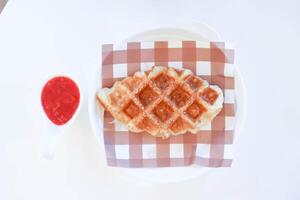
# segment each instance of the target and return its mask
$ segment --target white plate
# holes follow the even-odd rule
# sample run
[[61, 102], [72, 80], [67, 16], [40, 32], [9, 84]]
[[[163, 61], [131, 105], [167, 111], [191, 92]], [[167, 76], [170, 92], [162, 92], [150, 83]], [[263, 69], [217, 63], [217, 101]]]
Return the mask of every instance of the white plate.
[[[213, 168], [201, 167], [192, 165], [187, 167], [159, 168], [127, 168], [109, 167], [110, 171], [118, 176], [122, 176], [131, 179], [153, 183], [165, 183], [185, 180], [199, 176], [209, 170], [214, 170]], [[148, 30], [137, 34], [122, 42], [135, 41], [143, 41], [166, 40], [188, 40], [211, 41], [217, 41], [221, 39], [216, 31], [204, 24], [188, 24], [190, 25], [185, 25]], [[102, 131], [103, 129], [100, 120], [102, 114], [97, 105], [95, 97], [96, 92], [99, 88], [100, 84], [101, 71], [99, 67], [97, 68], [95, 80], [91, 82], [90, 90], [88, 96], [88, 105], [90, 121], [94, 132], [100, 144], [104, 150], [104, 145]], [[237, 136], [241, 130], [245, 118], [246, 110], [246, 100], [245, 89], [240, 72], [236, 66], [235, 76], [236, 96], [236, 124], [235, 141]], [[102, 58], [98, 58], [99, 62]]]

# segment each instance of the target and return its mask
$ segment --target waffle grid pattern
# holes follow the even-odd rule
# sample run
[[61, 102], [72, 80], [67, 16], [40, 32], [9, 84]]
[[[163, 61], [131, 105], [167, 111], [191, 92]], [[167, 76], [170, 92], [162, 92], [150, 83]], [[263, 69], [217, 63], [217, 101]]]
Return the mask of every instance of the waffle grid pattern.
[[[209, 88], [207, 82], [198, 77], [194, 76], [186, 70], [174, 70], [173, 68], [159, 67], [155, 67], [154, 72], [160, 71], [156, 74], [152, 76], [151, 69], [143, 74], [142, 79], [140, 74], [135, 74], [134, 77], [129, 77], [120, 82], [114, 92], [110, 95], [114, 100], [114, 106], [118, 109], [117, 113], [122, 113], [124, 118], [123, 123], [130, 123], [134, 125], [135, 129], [145, 130], [155, 136], [168, 137], [172, 134], [177, 135], [183, 133], [192, 128], [196, 127], [197, 123], [199, 123], [201, 115], [207, 111], [206, 105], [215, 103], [206, 98], [212, 93], [215, 101], [218, 95], [213, 89]], [[168, 130], [163, 133], [157, 135], [157, 131], [161, 132], [161, 130]], [[133, 83], [128, 80], [138, 79]], [[133, 84], [136, 86], [133, 90], [131, 89]], [[207, 97], [202, 100], [198, 97], [203, 97]], [[120, 93], [125, 95], [119, 97]]]

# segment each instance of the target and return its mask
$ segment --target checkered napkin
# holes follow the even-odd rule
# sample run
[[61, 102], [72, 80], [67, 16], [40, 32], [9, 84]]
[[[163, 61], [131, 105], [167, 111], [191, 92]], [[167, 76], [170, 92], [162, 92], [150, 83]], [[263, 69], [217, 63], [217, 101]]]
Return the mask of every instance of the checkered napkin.
[[107, 162], [108, 166], [137, 168], [146, 167], [166, 167], [185, 166], [193, 164], [210, 167], [230, 167], [232, 162], [232, 150], [234, 129], [235, 113], [234, 106], [235, 102], [234, 93], [234, 51], [230, 44], [221, 42], [178, 41], [156, 41], [154, 42], [132, 42], [121, 45], [106, 44], [102, 46], [102, 87], [111, 87], [114, 82], [128, 76], [132, 76], [136, 71], [145, 71], [155, 65], [167, 66], [177, 68], [186, 68], [191, 70], [195, 74], [205, 79], [211, 84], [216, 84], [222, 89], [225, 97], [225, 101], [222, 110], [216, 118], [208, 125], [196, 134], [189, 133], [177, 136], [172, 136], [168, 139], [156, 138], [146, 133], [132, 133], [123, 125], [114, 121], [113, 117], [107, 112], [104, 112], [103, 128], [103, 134], [105, 146]]

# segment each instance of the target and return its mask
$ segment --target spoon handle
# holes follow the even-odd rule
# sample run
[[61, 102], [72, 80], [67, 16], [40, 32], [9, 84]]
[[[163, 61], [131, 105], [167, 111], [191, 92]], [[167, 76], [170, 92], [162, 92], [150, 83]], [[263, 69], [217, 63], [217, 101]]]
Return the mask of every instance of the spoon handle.
[[55, 147], [63, 133], [64, 130], [63, 127], [59, 127], [52, 124], [49, 123], [51, 122], [46, 122], [48, 123], [45, 123], [44, 129], [42, 133], [42, 150], [41, 148], [42, 156], [46, 159], [51, 160], [54, 158], [55, 152]]

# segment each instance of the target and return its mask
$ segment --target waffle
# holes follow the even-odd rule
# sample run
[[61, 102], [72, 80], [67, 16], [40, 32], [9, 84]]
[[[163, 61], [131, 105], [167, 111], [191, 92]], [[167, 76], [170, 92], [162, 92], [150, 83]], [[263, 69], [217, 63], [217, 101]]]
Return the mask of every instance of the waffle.
[[114, 118], [122, 123], [127, 125], [128, 129], [132, 132], [147, 132], [156, 137], [168, 138], [169, 136], [183, 134], [187, 132], [197, 133], [202, 127], [208, 123], [221, 111], [223, 104], [223, 97], [222, 90], [217, 86], [208, 85], [208, 82], [194, 75], [191, 71], [186, 69], [180, 70], [171, 67], [155, 66], [149, 70], [144, 72], [137, 72], [132, 76], [116, 82], [111, 89], [107, 88], [100, 89], [97, 94], [97, 99], [100, 105], [106, 110], [111, 113]]

